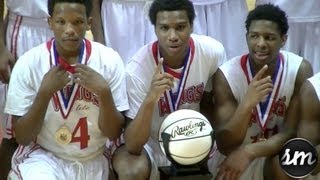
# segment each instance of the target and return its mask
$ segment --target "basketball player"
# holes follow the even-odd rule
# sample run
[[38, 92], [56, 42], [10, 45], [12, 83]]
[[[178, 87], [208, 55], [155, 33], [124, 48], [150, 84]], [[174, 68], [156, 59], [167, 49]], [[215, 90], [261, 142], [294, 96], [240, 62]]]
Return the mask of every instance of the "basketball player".
[[213, 84], [215, 99], [215, 108], [214, 127], [217, 129], [216, 134], [216, 140], [219, 151], [215, 155], [210, 162], [213, 168], [211, 170], [216, 179], [239, 179], [243, 180], [270, 179], [284, 179], [288, 178], [283, 172], [280, 167], [278, 158], [276, 156], [286, 141], [295, 136], [299, 114], [298, 109], [298, 93], [303, 82], [312, 75], [312, 68], [309, 62], [299, 56], [287, 51], [280, 51], [280, 48], [284, 46], [287, 36], [288, 25], [285, 12], [278, 7], [270, 4], [258, 6], [247, 15], [246, 23], [247, 32], [246, 36], [249, 53], [242, 56], [235, 57], [220, 67], [214, 76]]
[[125, 65], [138, 49], [149, 42], [156, 39], [152, 25], [149, 21], [147, 16], [150, 5], [153, 0], [93, 0], [93, 18], [92, 33], [95, 40], [96, 41], [106, 45], [114, 49], [119, 53], [123, 60]]
[[[154, 27], [158, 40], [150, 43], [142, 47], [133, 57], [126, 67], [126, 77], [130, 110], [126, 112], [129, 124], [124, 133], [125, 145], [119, 148], [115, 153], [113, 157], [113, 167], [118, 174], [120, 179], [158, 179], [159, 175], [157, 167], [160, 166], [170, 165], [170, 162], [160, 149], [158, 142], [158, 134], [159, 128], [164, 119], [172, 112], [179, 109], [190, 109], [202, 112], [210, 118], [209, 114], [207, 110], [212, 111], [211, 77], [218, 68], [219, 65], [226, 61], [224, 49], [221, 43], [210, 37], [198, 35], [191, 35], [193, 28], [193, 22], [195, 15], [192, 3], [188, 0], [155, 0], [152, 4], [149, 13], [150, 20]], [[127, 177], [125, 171], [138, 172], [136, 177]]]
[[242, 23], [245, 19], [248, 12], [246, 0], [190, 0], [193, 2], [196, 14], [196, 17], [194, 23], [194, 33], [199, 34], [207, 35], [212, 37], [218, 40], [224, 45], [228, 59], [242, 54], [247, 52], [246, 45], [245, 37], [243, 35], [245, 32], [245, 28]]
[[[319, 127], [320, 114], [319, 110], [320, 106], [319, 102], [320, 98], [320, 73], [317, 73], [312, 77], [307, 80], [302, 86], [300, 92], [299, 101], [300, 99], [300, 106], [301, 116], [298, 131], [298, 137], [304, 138], [311, 142], [317, 149], [319, 155], [320, 152], [320, 140], [319, 131], [320, 125]], [[318, 165], [314, 170], [311, 175], [303, 179], [311, 180], [313, 179], [315, 180], [320, 179], [320, 162], [318, 159]]]
[[294, 0], [256, 0], [256, 4], [272, 3], [277, 5], [285, 11], [288, 17], [288, 21], [290, 28], [288, 32], [289, 36], [286, 45], [284, 49], [295, 53], [306, 58], [311, 64], [313, 68], [314, 73], [320, 72], [320, 63], [319, 59], [320, 55], [320, 45], [319, 41], [320, 37], [320, 0], [310, 0], [306, 1]]
[[0, 1], [0, 27], [1, 31], [0, 42], [0, 119], [4, 134], [4, 138], [0, 147], [0, 180], [7, 179], [7, 175], [11, 167], [11, 158], [17, 146], [17, 144], [12, 136], [13, 135], [10, 115], [9, 116], [3, 113], [7, 91], [7, 86], [2, 83], [9, 83], [9, 67], [12, 68], [16, 60], [25, 52], [35, 46], [48, 40], [53, 37], [52, 31], [49, 28], [47, 21], [48, 16], [47, 9], [47, 0], [30, 0], [26, 1], [18, 0], [6, 0], [6, 4], [8, 11], [7, 17], [5, 22], [3, 21], [4, 7], [4, 1]]
[[92, 18], [90, 16], [92, 5], [90, 0], [77, 1], [69, 0], [48, 0], [48, 11], [51, 17], [47, 20], [54, 34], [53, 39], [30, 50], [20, 57], [13, 70], [11, 75], [5, 112], [13, 115], [13, 127], [16, 140], [20, 144], [13, 157], [12, 169], [8, 178], [16, 179], [108, 179], [109, 162], [104, 156], [106, 152], [105, 145], [107, 138], [112, 139], [119, 137], [124, 121], [123, 117], [119, 111], [124, 111], [128, 109], [128, 105], [125, 86], [123, 62], [117, 52], [100, 44], [84, 39], [85, 32], [90, 28]]

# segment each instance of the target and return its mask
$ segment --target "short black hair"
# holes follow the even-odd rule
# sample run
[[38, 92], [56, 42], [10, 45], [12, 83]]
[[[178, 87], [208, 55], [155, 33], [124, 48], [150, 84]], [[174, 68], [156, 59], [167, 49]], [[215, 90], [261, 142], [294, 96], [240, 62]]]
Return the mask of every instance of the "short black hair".
[[48, 0], [48, 2], [47, 6], [49, 15], [52, 16], [53, 14], [53, 12], [55, 4], [60, 3], [76, 3], [83, 4], [86, 8], [86, 13], [87, 17], [91, 16], [92, 6], [92, 0]]
[[280, 30], [281, 35], [286, 35], [289, 28], [289, 27], [286, 13], [277, 6], [270, 3], [266, 4], [258, 5], [256, 8], [249, 12], [249, 13], [245, 22], [247, 33], [249, 30], [249, 28], [253, 20], [266, 20], [271, 21], [277, 24], [278, 26], [279, 32]]
[[194, 17], [195, 19], [195, 12], [193, 4], [188, 0], [154, 0], [150, 8], [149, 12], [149, 16], [150, 20], [153, 25], [156, 25], [157, 15], [158, 12], [163, 11], [174, 11], [185, 10], [187, 14], [189, 21], [190, 24], [193, 25]]

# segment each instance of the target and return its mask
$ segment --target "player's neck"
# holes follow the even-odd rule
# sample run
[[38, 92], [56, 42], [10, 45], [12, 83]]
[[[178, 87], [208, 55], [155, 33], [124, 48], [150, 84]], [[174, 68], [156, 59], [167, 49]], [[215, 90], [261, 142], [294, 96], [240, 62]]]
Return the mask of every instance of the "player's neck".
[[59, 48], [57, 45], [57, 50], [59, 57], [63, 59], [66, 63], [70, 64], [74, 64], [78, 62], [79, 51], [81, 50], [75, 51], [69, 51], [62, 48]]
[[[267, 64], [268, 65], [268, 69], [267, 70], [264, 74], [263, 77], [271, 76], [272, 77], [276, 69], [277, 60], [276, 62], [276, 60], [274, 61], [270, 61], [272, 62]], [[251, 61], [251, 64], [254, 72], [257, 73], [265, 64], [257, 64], [253, 62], [255, 61]]]
[[169, 67], [173, 69], [177, 69], [182, 67], [184, 64], [184, 62], [185, 58], [189, 58], [190, 57], [186, 57], [188, 52], [188, 49], [185, 49], [187, 50], [183, 53], [177, 54], [173, 56], [171, 56], [167, 54], [163, 53], [164, 64]]

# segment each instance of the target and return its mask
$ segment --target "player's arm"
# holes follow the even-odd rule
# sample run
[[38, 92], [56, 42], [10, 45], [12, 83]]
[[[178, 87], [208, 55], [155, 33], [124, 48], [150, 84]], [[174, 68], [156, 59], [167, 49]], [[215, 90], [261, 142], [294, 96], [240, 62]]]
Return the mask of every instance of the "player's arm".
[[9, 81], [9, 66], [12, 70], [12, 68], [15, 62], [15, 60], [9, 51], [6, 47], [5, 39], [6, 35], [5, 30], [7, 26], [7, 23], [5, 23], [4, 18], [4, 0], [1, 0], [0, 3], [0, 34], [1, 32], [0, 39], [0, 81], [2, 81], [4, 83], [8, 83]]
[[[319, 99], [312, 84], [308, 81], [307, 81], [302, 85], [299, 96], [301, 118], [299, 120], [298, 133], [298, 137], [304, 138], [311, 142], [314, 145], [318, 145], [317, 148], [318, 153], [319, 153], [320, 147], [318, 144], [320, 144], [320, 138], [319, 134], [320, 130], [320, 104]], [[317, 167], [313, 172], [313, 174], [319, 173], [320, 169], [320, 164], [319, 162]]]
[[217, 129], [216, 138], [218, 147], [220, 152], [226, 155], [234, 150], [241, 145], [246, 135], [247, 130], [251, 117], [251, 113], [253, 108], [261, 101], [265, 99], [272, 90], [273, 85], [270, 77], [268, 76], [263, 78], [263, 76], [266, 71], [268, 67], [266, 65], [261, 68], [250, 83], [247, 90], [246, 94], [243, 99], [239, 104], [236, 100], [226, 79], [220, 69], [215, 75], [213, 83], [215, 100], [215, 118], [214, 118], [217, 123], [215, 126]]
[[[122, 131], [124, 124], [124, 118], [121, 113], [117, 109], [113, 97], [112, 92], [119, 91], [123, 90], [123, 86], [125, 85], [123, 67], [122, 61], [121, 62], [120, 56], [117, 62], [120, 62], [117, 67], [110, 73], [113, 73], [112, 79], [108, 82], [106, 80], [103, 76], [90, 67], [86, 65], [82, 64], [75, 64], [74, 82], [79, 84], [87, 89], [91, 92], [97, 95], [99, 103], [99, 111], [98, 124], [101, 131], [105, 136], [111, 139], [114, 139], [119, 137]], [[110, 88], [116, 89], [114, 90]]]
[[[27, 145], [33, 140], [34, 140], [41, 130], [48, 105], [53, 94], [64, 87], [70, 80], [68, 77], [68, 73], [59, 66], [52, 68], [44, 77], [41, 83], [40, 87], [32, 104], [28, 110], [24, 115], [20, 117], [16, 116], [13, 119], [13, 126], [14, 134], [18, 143], [23, 145]], [[9, 89], [9, 95], [11, 91], [15, 91], [14, 87], [10, 82]], [[16, 72], [13, 72], [15, 76], [20, 75]]]
[[202, 113], [210, 122], [212, 126], [213, 124], [213, 112], [212, 110], [214, 106], [213, 97], [213, 92], [204, 91], [200, 104], [200, 113]]
[[291, 138], [295, 137], [297, 133], [297, 129], [298, 121], [300, 116], [299, 112], [299, 92], [302, 85], [308, 78], [312, 76], [313, 72], [310, 63], [307, 62], [309, 61], [303, 60], [299, 68], [295, 83], [293, 95], [291, 99], [285, 119], [284, 126], [284, 131], [277, 134], [269, 138], [267, 141], [249, 144], [245, 148], [249, 151], [253, 153], [257, 157], [267, 157], [275, 155], [280, 151], [284, 143]]
[[216, 141], [220, 152], [226, 154], [230, 153], [230, 152], [241, 144], [245, 136], [250, 117], [251, 117], [251, 111], [252, 107], [245, 103], [240, 104], [237, 110], [238, 103], [234, 97], [229, 85], [222, 72], [219, 68], [214, 75], [213, 81], [214, 107], [214, 126], [216, 130]]
[[113, 100], [113, 99], [110, 88], [106, 88], [102, 90], [101, 90], [99, 94], [96, 95], [98, 95], [99, 105], [100, 106], [99, 111], [99, 126], [104, 135], [112, 140], [117, 138], [121, 135], [122, 129], [124, 125], [124, 117], [121, 112], [118, 111]]
[[124, 132], [124, 138], [126, 147], [129, 152], [136, 155], [140, 155], [140, 154], [143, 149], [143, 147], [150, 137], [152, 121], [152, 116], [153, 112], [156, 107], [158, 101], [155, 97], [149, 96], [147, 96], [141, 105], [137, 114], [135, 118], [133, 119], [127, 118], [128, 123], [129, 122], [127, 127]]
[[103, 28], [101, 14], [101, 10], [102, 0], [93, 0], [93, 7], [94, 11], [92, 11], [92, 25], [91, 30], [93, 37], [96, 42], [99, 42], [106, 45]]
[[[162, 60], [161, 60], [158, 65], [152, 79], [151, 86], [137, 113], [134, 119], [132, 120], [129, 119], [130, 123], [125, 130], [124, 135], [125, 143], [128, 151], [133, 154], [140, 154], [142, 150], [144, 145], [148, 140], [150, 136], [151, 131], [152, 119], [153, 112], [157, 105], [158, 101], [165, 90], [172, 88], [173, 84], [173, 78], [170, 74], [161, 72]], [[130, 92], [129, 95], [130, 97]]]

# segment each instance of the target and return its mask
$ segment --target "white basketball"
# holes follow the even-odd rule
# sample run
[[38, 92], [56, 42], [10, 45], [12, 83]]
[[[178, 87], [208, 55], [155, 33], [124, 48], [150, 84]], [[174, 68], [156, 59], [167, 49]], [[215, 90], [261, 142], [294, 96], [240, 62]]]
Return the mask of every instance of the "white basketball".
[[167, 117], [162, 123], [159, 130], [159, 144], [161, 149], [164, 154], [166, 154], [165, 151], [162, 138], [161, 136], [162, 132], [170, 135], [168, 146], [168, 151], [170, 153], [165, 156], [170, 156], [177, 163], [184, 165], [190, 165], [198, 163], [206, 157], [210, 151], [212, 146], [212, 136], [213, 131], [212, 127], [207, 119], [200, 113], [196, 111], [187, 109], [182, 109], [169, 114]]

